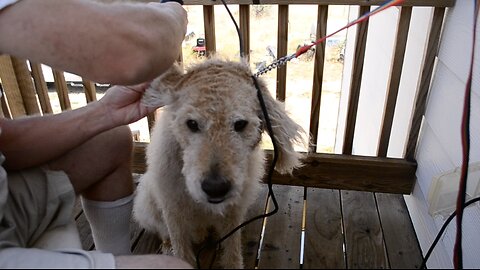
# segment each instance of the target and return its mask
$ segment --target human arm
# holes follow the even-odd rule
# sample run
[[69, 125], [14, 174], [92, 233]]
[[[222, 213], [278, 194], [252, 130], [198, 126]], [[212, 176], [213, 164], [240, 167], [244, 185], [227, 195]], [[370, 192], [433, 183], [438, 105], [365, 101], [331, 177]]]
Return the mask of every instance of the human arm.
[[185, 10], [177, 2], [137, 4], [119, 2], [106, 4], [93, 1], [77, 0], [43, 0], [23, 0], [0, 11], [0, 36], [9, 38], [2, 38], [0, 42], [0, 53], [10, 54], [36, 62], [47, 64], [57, 69], [77, 74], [94, 82], [127, 85], [135, 84], [153, 79], [171, 66], [178, 56], [186, 30], [187, 19]]
[[99, 133], [121, 125], [125, 125], [136, 121], [154, 111], [154, 107], [145, 107], [140, 100], [149, 83], [145, 83], [134, 86], [113, 86], [107, 91], [102, 99], [75, 110], [52, 115], [26, 117], [12, 120], [0, 118], [0, 151], [6, 156], [5, 167], [9, 169], [20, 169], [42, 164], [58, 157], [86, 141]]

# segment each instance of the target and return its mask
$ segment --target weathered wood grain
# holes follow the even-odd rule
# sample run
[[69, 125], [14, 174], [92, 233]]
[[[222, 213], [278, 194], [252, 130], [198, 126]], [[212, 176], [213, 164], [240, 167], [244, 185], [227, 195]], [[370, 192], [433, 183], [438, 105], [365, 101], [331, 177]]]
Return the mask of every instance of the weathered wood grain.
[[212, 6], [205, 6], [203, 7], [204, 19], [205, 43], [206, 47], [207, 55], [211, 55], [215, 53], [216, 51], [216, 45], [215, 28], [215, 24], [214, 7]]
[[419, 269], [423, 259], [420, 247], [404, 200], [403, 195], [393, 194], [377, 193], [375, 195], [377, 202], [379, 215], [381, 222], [384, 237], [391, 269]]
[[342, 191], [341, 194], [344, 225], [346, 253], [347, 268], [359, 268], [370, 269], [389, 268], [387, 254], [383, 240], [383, 235], [373, 193], [353, 191]]
[[[314, 65], [313, 84], [312, 89], [311, 108], [309, 130], [310, 137], [309, 140], [310, 143], [309, 148], [309, 152], [316, 152], [317, 148], [318, 132], [319, 123], [320, 115], [320, 110], [322, 90], [323, 82], [323, 77], [325, 61], [325, 43], [316, 44], [315, 56]], [[328, 13], [328, 6], [320, 5], [318, 6], [317, 25], [317, 30], [316, 37], [319, 38], [323, 37], [327, 35]]]
[[306, 197], [307, 201], [306, 212], [305, 242], [304, 253], [304, 269], [343, 269], [346, 267], [345, 262], [345, 258], [343, 250], [344, 238], [342, 232], [342, 217], [340, 201], [340, 194], [339, 190], [326, 189], [308, 188]]
[[5, 55], [0, 55], [0, 75], [2, 86], [6, 100], [8, 101], [4, 104], [8, 104], [9, 112], [12, 118], [23, 116], [27, 114], [22, 97], [20, 92], [18, 80], [16, 76], [12, 61], [12, 57]]
[[[247, 269], [254, 269], [257, 263], [257, 258], [263, 224], [264, 219], [262, 218], [249, 224], [242, 229], [242, 250], [244, 261], [244, 267]], [[256, 217], [265, 213], [268, 196], [268, 189], [267, 185], [262, 185], [262, 189], [257, 198], [253, 204], [249, 209], [247, 213], [246, 220]]]
[[423, 116], [426, 110], [426, 103], [427, 99], [436, 58], [438, 54], [439, 45], [445, 11], [445, 8], [435, 8], [433, 17], [427, 46], [425, 52], [425, 56], [423, 66], [421, 73], [420, 84], [417, 90], [414, 107], [414, 110], [410, 124], [408, 139], [404, 155], [407, 160], [415, 160], [415, 152]]
[[[289, 6], [287, 5], [278, 5], [278, 22], [277, 53], [277, 59], [281, 56], [287, 55], [288, 45], [288, 28]], [[281, 101], [285, 101], [286, 93], [286, 83], [287, 65], [277, 67], [276, 80], [276, 99]]]
[[[359, 100], [362, 79], [367, 38], [369, 21], [367, 20], [357, 25], [354, 56], [353, 62], [352, 64], [353, 68], [351, 76], [351, 81], [348, 102], [348, 106], [346, 124], [344, 136], [344, 140], [342, 154], [352, 154], [353, 144]], [[370, 11], [370, 6], [363, 6], [359, 8], [358, 17]]]
[[[279, 206], [279, 211], [274, 215], [267, 218], [264, 237], [259, 260], [258, 268], [263, 269], [283, 268], [290, 269], [298, 269], [300, 265], [300, 247], [302, 226], [303, 205], [304, 187], [274, 186], [273, 190]], [[271, 199], [269, 205], [269, 212], [274, 209]]]
[[45, 80], [41, 66], [41, 64], [35, 63], [30, 61], [30, 66], [32, 73], [32, 77], [34, 81], [36, 91], [37, 95], [41, 108], [42, 112], [45, 114], [49, 114], [53, 113], [53, 112], [50, 100], [48, 93], [48, 88], [46, 84]]
[[25, 59], [21, 59], [16, 57], [12, 57], [11, 59], [16, 76], [20, 92], [27, 115], [33, 115], [40, 114], [40, 111], [32, 78], [31, 74], [28, 68], [27, 62]]
[[384, 110], [383, 118], [381, 126], [380, 137], [377, 152], [377, 156], [386, 157], [388, 149], [395, 111], [399, 88], [407, 42], [411, 16], [412, 12], [412, 7], [402, 7], [400, 16], [398, 22], [398, 29], [397, 29], [393, 60], [392, 61], [388, 88], [387, 89], [387, 97]]
[[[293, 171], [292, 175], [281, 175], [275, 172], [272, 179], [274, 184], [339, 189], [395, 193], [410, 194], [415, 181], [416, 162], [407, 161], [402, 159], [357, 156], [334, 154], [308, 153], [303, 160], [304, 166]], [[144, 173], [146, 168], [145, 157], [145, 148], [149, 143], [135, 142], [134, 153], [134, 161], [132, 165], [133, 171], [137, 173]], [[267, 151], [267, 164], [269, 164], [272, 157], [272, 151]]]
[[53, 74], [54, 78], [54, 82], [56, 91], [57, 91], [58, 97], [62, 111], [69, 110], [71, 109], [71, 105], [68, 93], [68, 89], [65, 78], [63, 72], [58, 70], [52, 69]]

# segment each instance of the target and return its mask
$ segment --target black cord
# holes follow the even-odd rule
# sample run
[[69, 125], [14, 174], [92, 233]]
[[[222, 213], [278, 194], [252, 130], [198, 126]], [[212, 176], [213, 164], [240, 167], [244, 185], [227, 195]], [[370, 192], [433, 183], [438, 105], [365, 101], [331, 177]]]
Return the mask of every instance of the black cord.
[[[250, 223], [256, 220], [267, 217], [271, 216], [278, 212], [279, 208], [278, 203], [275, 197], [273, 190], [272, 178], [274, 171], [274, 169], [278, 159], [278, 146], [276, 141], [271, 123], [265, 103], [256, 77], [253, 74], [251, 77], [255, 86], [257, 90], [257, 95], [263, 115], [265, 119], [265, 123], [267, 131], [272, 140], [273, 148], [274, 155], [269, 169], [267, 177], [267, 181], [269, 192], [269, 196], [274, 204], [274, 208], [271, 212], [259, 215], [252, 218], [240, 224], [227, 234], [215, 242], [215, 252], [211, 262], [209, 268], [212, 268], [214, 262], [216, 257], [217, 251], [221, 248], [221, 243], [236, 232]], [[245, 56], [243, 45], [242, 36], [239, 28], [234, 18], [224, 0], [221, 0], [234, 24], [239, 38], [240, 48], [240, 53], [241, 57]], [[196, 258], [197, 268], [201, 269], [200, 264], [200, 255], [206, 248], [214, 246], [212, 244], [206, 243], [197, 251]]]
[[[457, 214], [457, 211], [454, 211], [448, 218], [443, 225], [431, 245], [424, 258], [420, 267], [420, 269], [426, 269], [426, 263], [428, 260], [435, 247], [449, 224]], [[464, 207], [467, 207], [472, 204], [476, 202], [480, 201], [480, 197], [477, 197], [466, 202]]]

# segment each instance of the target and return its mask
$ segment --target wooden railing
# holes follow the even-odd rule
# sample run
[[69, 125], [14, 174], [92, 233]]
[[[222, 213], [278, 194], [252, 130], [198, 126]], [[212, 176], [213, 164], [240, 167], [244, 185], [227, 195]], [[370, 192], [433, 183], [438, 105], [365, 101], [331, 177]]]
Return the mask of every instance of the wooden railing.
[[[316, 144], [311, 144], [306, 154], [305, 165], [290, 175], [275, 175], [273, 181], [279, 184], [326, 188], [345, 189], [410, 194], [415, 181], [416, 163], [414, 157], [417, 142], [436, 57], [446, 8], [454, 5], [455, 0], [406, 0], [402, 6], [397, 24], [395, 44], [389, 78], [380, 136], [376, 156], [364, 156], [352, 155], [352, 151], [367, 42], [369, 21], [363, 22], [357, 27], [348, 104], [342, 153], [336, 154], [317, 153]], [[423, 62], [404, 154], [403, 158], [388, 158], [387, 154], [397, 100], [413, 7], [433, 7], [434, 11]], [[2, 97], [2, 113], [4, 117], [15, 118], [27, 115], [52, 113], [47, 88], [40, 64], [4, 55], [0, 59], [0, 71], [1, 85], [7, 98]], [[250, 4], [278, 5], [278, 23], [277, 56], [287, 55], [288, 33], [288, 13], [290, 4], [315, 5], [318, 10], [317, 25], [317, 38], [327, 35], [328, 5], [359, 5], [359, 16], [369, 11], [372, 6], [382, 4], [385, 0], [263, 0], [259, 1], [227, 0], [227, 4], [239, 5], [239, 25], [247, 58], [251, 43], [250, 33], [255, 30], [250, 27]], [[323, 73], [325, 62], [325, 45], [319, 44], [315, 50], [313, 81], [309, 129], [311, 142], [317, 142], [322, 90]], [[222, 5], [220, 0], [184, 0], [185, 5], [203, 5], [203, 16], [207, 55], [216, 53], [215, 17], [214, 5]], [[62, 110], [71, 109], [67, 85], [62, 71], [53, 70], [56, 88]], [[276, 95], [279, 100], [285, 101], [287, 74], [285, 66], [278, 68], [276, 76]], [[145, 143], [137, 142], [135, 150], [134, 171], [140, 173], [145, 171]], [[87, 102], [95, 100], [95, 83], [83, 79], [84, 90]]]

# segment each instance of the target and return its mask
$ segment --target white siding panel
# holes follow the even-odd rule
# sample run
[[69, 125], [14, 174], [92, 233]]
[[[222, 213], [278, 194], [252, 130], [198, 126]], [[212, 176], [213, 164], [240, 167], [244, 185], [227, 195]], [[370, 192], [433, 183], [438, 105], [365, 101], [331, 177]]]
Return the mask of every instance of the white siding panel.
[[[416, 158], [418, 163], [417, 176], [417, 182], [418, 190], [412, 195], [414, 199], [406, 199], [423, 252], [429, 248], [424, 245], [425, 239], [430, 239], [432, 234], [438, 232], [444, 221], [441, 217], [432, 218], [428, 213], [428, 204], [424, 199], [428, 193], [432, 181], [432, 177], [460, 166], [462, 162], [461, 129], [461, 121], [466, 80], [468, 75], [471, 44], [471, 32], [473, 20], [473, 1], [456, 1], [456, 6], [448, 10], [438, 59], [433, 79], [431, 91], [427, 103], [427, 107]], [[480, 257], [478, 252], [480, 247], [480, 208], [477, 204], [465, 211], [463, 226], [464, 268], [480, 268]], [[476, 58], [471, 111], [471, 143], [470, 162], [480, 161], [480, 128], [479, 59], [478, 54]], [[449, 254], [444, 257], [449, 261], [443, 261], [439, 258], [434, 259], [435, 266], [427, 265], [436, 268], [451, 268], [456, 229], [454, 222], [449, 227], [441, 241], [443, 250]], [[430, 224], [431, 219], [436, 223], [435, 229], [421, 224], [425, 223]], [[480, 54], [480, 45], [475, 53]]]
[[[428, 207], [417, 182], [415, 186], [412, 194], [404, 196], [406, 204], [409, 210], [409, 214], [412, 220], [413, 225], [415, 228], [418, 240], [424, 256], [430, 247], [436, 236], [438, 230], [434, 221], [430, 215], [428, 215]], [[451, 260], [442, 241], [439, 241], [426, 264], [428, 269], [439, 269], [454, 268]]]
[[[462, 241], [463, 259], [464, 269], [478, 269], [480, 265], [479, 247], [480, 239], [480, 207], [476, 204], [465, 209], [462, 224], [463, 236]], [[453, 260], [453, 247], [455, 243], [456, 233], [456, 221], [454, 218], [450, 223], [442, 238], [443, 245], [449, 247], [446, 252], [450, 255], [448, 257]], [[437, 228], [441, 228], [445, 221], [445, 219], [439, 216], [434, 218], [437, 224]]]
[[[439, 53], [439, 57], [452, 71], [462, 82], [466, 82], [468, 74], [471, 56], [472, 42], [473, 8], [474, 1], [457, 0], [454, 8], [449, 9], [445, 21], [445, 26], [441, 45]], [[480, 54], [480, 42], [478, 41], [478, 37], [480, 37], [480, 27], [477, 26], [477, 38], [475, 61], [476, 71], [477, 76], [474, 76], [474, 84], [473, 91], [478, 95], [480, 95], [480, 77], [478, 76], [479, 72]]]
[[428, 122], [425, 121], [422, 127], [422, 133], [418, 147], [416, 161], [417, 159], [418, 168], [416, 174], [417, 178], [417, 182], [421, 190], [424, 197], [428, 199], [428, 194], [433, 177], [434, 177], [452, 169], [454, 165], [443, 145], [439, 141], [435, 133], [430, 126]]
[[[437, 67], [434, 81], [432, 85], [432, 91], [428, 101], [426, 114], [425, 118], [436, 135], [440, 143], [446, 151], [456, 167], [461, 165], [462, 161], [461, 128], [461, 120], [463, 113], [463, 108], [465, 85], [452, 71], [445, 66], [444, 62], [439, 61]], [[472, 96], [470, 130], [471, 135], [470, 140], [471, 145], [470, 158], [471, 162], [480, 161], [480, 97], [473, 93]]]

